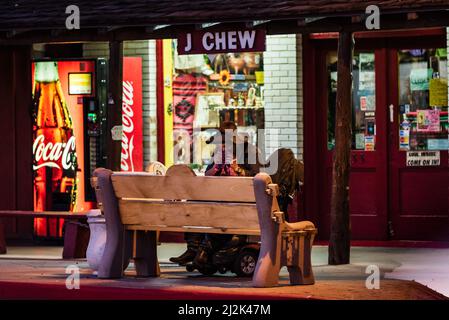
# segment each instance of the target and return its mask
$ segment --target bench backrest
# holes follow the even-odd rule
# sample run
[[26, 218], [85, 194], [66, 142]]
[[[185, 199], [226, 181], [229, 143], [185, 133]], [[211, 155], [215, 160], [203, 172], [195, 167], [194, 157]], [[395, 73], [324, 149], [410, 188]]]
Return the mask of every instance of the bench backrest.
[[146, 173], [134, 173], [114, 172], [111, 177], [115, 195], [118, 201], [119, 214], [122, 222], [127, 228], [142, 229], [166, 229], [216, 233], [259, 234], [260, 230], [252, 177], [215, 177], [195, 176], [192, 171], [184, 170], [172, 171], [168, 170], [167, 176], [157, 176]]

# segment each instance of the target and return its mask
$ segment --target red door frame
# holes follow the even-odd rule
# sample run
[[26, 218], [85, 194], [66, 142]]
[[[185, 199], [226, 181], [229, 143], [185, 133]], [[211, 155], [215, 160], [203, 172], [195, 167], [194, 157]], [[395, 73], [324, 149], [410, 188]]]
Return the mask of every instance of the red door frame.
[[[312, 43], [306, 40], [303, 44], [305, 49], [304, 58], [304, 78], [308, 80], [304, 82], [304, 109], [305, 172], [305, 212], [314, 213], [307, 218], [315, 222], [321, 230], [319, 238], [327, 238], [330, 231], [329, 219], [325, 218], [321, 215], [329, 213], [330, 191], [329, 185], [324, 185], [330, 181], [332, 162], [332, 152], [327, 150], [327, 94], [323, 94], [323, 88], [327, 88], [327, 77], [318, 75], [327, 75], [327, 70], [324, 62], [327, 52], [336, 49], [337, 44], [336, 40], [316, 41]], [[366, 234], [368, 238], [375, 238], [377, 234], [382, 234], [382, 239], [386, 239], [387, 235], [386, 228], [387, 222], [387, 170], [386, 135], [377, 138], [376, 152], [352, 151], [352, 166], [354, 174], [375, 173], [374, 190], [376, 211], [368, 214], [356, 210], [352, 212], [352, 222], [356, 227], [356, 237], [362, 237]], [[386, 60], [386, 50], [382, 48], [382, 41], [362, 40], [357, 41], [356, 49], [361, 50], [375, 48], [376, 69], [376, 87], [379, 88], [386, 83], [386, 74], [379, 71], [379, 66], [384, 64]], [[386, 104], [386, 96], [383, 94], [384, 90], [376, 90], [376, 126], [378, 131], [386, 131], [386, 111], [378, 106]], [[359, 181], [351, 179], [351, 185]]]
[[[326, 67], [323, 63], [323, 55], [326, 50], [336, 49], [338, 43], [332, 34], [331, 37], [323, 40], [322, 35], [318, 38], [303, 36], [303, 49], [304, 109], [304, 144], [305, 178], [304, 197], [305, 217], [315, 222], [319, 228], [322, 221], [324, 209], [328, 203], [321, 197], [323, 185], [327, 181], [326, 172], [322, 169], [326, 166], [327, 138], [326, 125], [327, 103], [322, 103], [323, 99], [322, 88], [327, 88], [326, 83], [318, 83], [323, 76], [319, 77], [320, 74], [326, 74]], [[376, 146], [377, 160], [382, 162], [378, 167], [380, 177], [377, 185], [384, 188], [378, 192], [379, 209], [385, 219], [383, 228], [387, 229], [387, 221], [391, 221], [391, 203], [396, 199], [389, 199], [389, 172], [388, 159], [389, 151], [387, 146], [391, 144], [391, 134], [378, 134], [388, 130], [387, 111], [388, 101], [392, 101], [391, 92], [388, 87], [389, 79], [393, 79], [391, 73], [379, 72], [378, 66], [382, 65], [386, 67], [389, 60], [389, 47], [402, 47], [413, 44], [413, 40], [409, 37], [420, 37], [419, 45], [421, 46], [445, 39], [446, 31], [442, 27], [433, 29], [393, 32], [365, 33], [356, 35], [356, 49], [362, 49], [367, 48], [376, 49], [376, 113], [377, 141]], [[380, 238], [385, 239], [389, 236], [386, 231]], [[319, 238], [326, 238], [326, 232]], [[392, 68], [388, 66], [390, 72]]]
[[159, 39], [156, 42], [156, 102], [157, 110], [156, 108], [157, 130], [157, 160], [162, 163], [165, 163], [165, 128], [164, 87], [164, 73], [163, 44], [163, 40]]

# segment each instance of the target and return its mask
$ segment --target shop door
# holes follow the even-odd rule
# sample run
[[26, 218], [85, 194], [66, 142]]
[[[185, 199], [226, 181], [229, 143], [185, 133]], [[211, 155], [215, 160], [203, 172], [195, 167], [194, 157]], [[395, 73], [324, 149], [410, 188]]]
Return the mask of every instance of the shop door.
[[[352, 239], [359, 239], [386, 240], [388, 236], [387, 197], [387, 140], [386, 113], [383, 107], [387, 101], [385, 95], [386, 73], [380, 71], [385, 65], [387, 53], [385, 49], [373, 49], [369, 48], [354, 52], [353, 67], [352, 126], [353, 130], [352, 141], [350, 186], [350, 206]], [[335, 135], [335, 114], [337, 71], [337, 56], [336, 51], [330, 50], [321, 51], [321, 58], [326, 69], [318, 73], [328, 75], [319, 86], [326, 89], [327, 95], [320, 94], [321, 100], [320, 105], [325, 106], [323, 112], [320, 112], [321, 123], [326, 123], [327, 130], [321, 130], [320, 145], [326, 149], [319, 152], [324, 156], [324, 169], [321, 174], [320, 181], [326, 182], [321, 189], [326, 200], [321, 203], [319, 223], [321, 238], [328, 238], [330, 233], [330, 205], [332, 181], [332, 161], [334, 153]]]
[[388, 56], [389, 85], [387, 111], [388, 109], [389, 151], [389, 190], [390, 196], [389, 207], [391, 224], [390, 235], [391, 239], [410, 240], [449, 240], [448, 187], [448, 125], [447, 64], [446, 45], [442, 43], [427, 44], [423, 47], [415, 46], [423, 42], [415, 38], [412, 45], [400, 48], [389, 48]]

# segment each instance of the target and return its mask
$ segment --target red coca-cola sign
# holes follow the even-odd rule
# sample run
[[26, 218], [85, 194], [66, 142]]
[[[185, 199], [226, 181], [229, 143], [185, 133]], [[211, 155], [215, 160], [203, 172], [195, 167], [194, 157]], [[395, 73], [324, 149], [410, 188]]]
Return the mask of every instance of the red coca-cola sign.
[[123, 80], [122, 125], [122, 137], [121, 168], [122, 171], [143, 171], [143, 157], [142, 102], [142, 59], [139, 57], [124, 57]]

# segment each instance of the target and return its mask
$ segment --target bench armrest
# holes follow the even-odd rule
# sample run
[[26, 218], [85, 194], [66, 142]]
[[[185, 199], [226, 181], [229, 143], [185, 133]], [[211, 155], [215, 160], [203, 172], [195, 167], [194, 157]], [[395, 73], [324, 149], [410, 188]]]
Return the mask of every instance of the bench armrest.
[[312, 222], [308, 221], [299, 221], [301, 222], [291, 223], [286, 222], [285, 225], [286, 229], [289, 231], [298, 231], [309, 230], [313, 230], [315, 229], [315, 225]]

